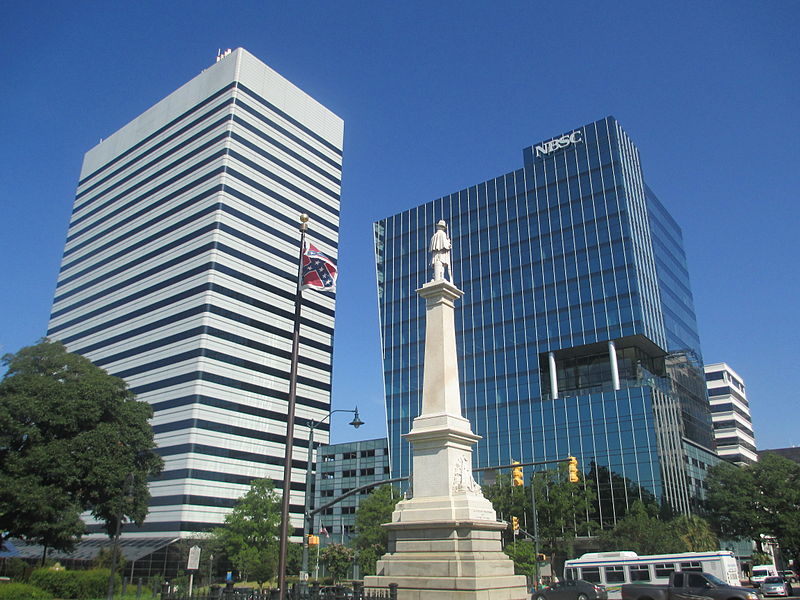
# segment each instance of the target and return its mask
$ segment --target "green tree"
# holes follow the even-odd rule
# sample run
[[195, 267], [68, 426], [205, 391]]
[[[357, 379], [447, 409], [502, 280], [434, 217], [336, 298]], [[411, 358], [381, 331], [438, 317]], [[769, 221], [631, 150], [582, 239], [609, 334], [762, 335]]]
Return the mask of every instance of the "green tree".
[[104, 524], [110, 535], [120, 517], [140, 524], [146, 515], [149, 498], [147, 480], [161, 471], [164, 462], [153, 451], [155, 444], [148, 420], [153, 414], [149, 404], [137, 401], [123, 380], [112, 376], [82, 356], [67, 351], [63, 344], [46, 340], [3, 357], [2, 361], [7, 370], [0, 384], [0, 531], [4, 537], [18, 537], [60, 550], [70, 550], [85, 530], [79, 516], [82, 511], [88, 511]]
[[759, 553], [763, 551], [761, 534], [773, 536], [777, 539], [784, 553], [800, 561], [800, 464], [775, 454], [765, 453], [756, 464], [740, 467], [724, 462], [711, 468], [707, 477], [708, 491], [706, 505], [710, 522], [720, 537], [731, 539], [747, 539], [755, 541]]
[[599, 539], [601, 549], [606, 550], [633, 551], [639, 554], [658, 554], [684, 551], [683, 543], [677, 531], [668, 523], [661, 520], [657, 517], [658, 506], [647, 504], [637, 500], [630, 507], [625, 517], [618, 521], [615, 527], [600, 534]]
[[683, 551], [695, 552], [714, 551], [719, 549], [719, 541], [707, 520], [695, 515], [679, 515], [670, 522], [670, 526], [678, 536], [683, 545]]
[[320, 553], [320, 558], [327, 568], [329, 572], [337, 582], [346, 577], [355, 555], [353, 550], [343, 545], [334, 543], [326, 546]]
[[225, 518], [225, 526], [215, 529], [213, 535], [236, 568], [242, 572], [246, 578], [251, 578], [258, 582], [260, 587], [267, 581], [276, 575], [279, 549], [278, 542], [281, 507], [281, 501], [270, 479], [255, 480], [246, 494], [241, 497], [233, 509]]
[[710, 468], [705, 481], [708, 487], [705, 502], [708, 518], [714, 530], [722, 539], [747, 539], [755, 541], [758, 545], [758, 549], [762, 551], [760, 535], [766, 532], [765, 515], [759, 500], [760, 495], [752, 469], [742, 468], [722, 460], [720, 463]]
[[773, 535], [777, 540], [784, 554], [795, 559], [795, 564], [800, 564], [800, 464], [773, 453], [765, 453], [751, 468], [754, 472], [754, 478], [760, 494], [760, 505], [765, 514], [763, 521], [767, 529], [765, 533]]
[[515, 574], [528, 576], [532, 582], [536, 579], [536, 573], [537, 559], [535, 549], [535, 544], [529, 540], [516, 540], [505, 545], [504, 552], [513, 560], [515, 568]]
[[396, 504], [401, 498], [400, 492], [391, 485], [384, 485], [374, 489], [370, 493], [360, 504], [357, 510], [355, 518], [356, 537], [353, 542], [353, 546], [358, 550], [358, 562], [362, 575], [375, 575], [376, 561], [387, 552], [388, 538], [388, 533], [382, 524], [390, 522], [392, 514]]
[[[589, 535], [598, 527], [590, 517], [595, 500], [594, 489], [583, 481], [574, 484], [568, 481], [566, 464], [559, 468], [537, 472], [531, 479], [535, 495], [540, 551], [550, 556], [556, 569], [560, 568], [561, 563], [572, 555], [576, 535]], [[484, 494], [492, 503], [500, 518], [510, 522], [512, 517], [518, 517], [523, 529], [531, 536], [534, 530], [531, 486], [510, 486], [510, 475], [504, 474], [498, 477], [495, 484], [483, 488]], [[506, 547], [515, 540], [510, 527], [502, 534]]]
[[533, 476], [533, 484], [535, 489], [541, 551], [550, 556], [552, 565], [557, 572], [562, 571], [564, 561], [574, 555], [574, 542], [577, 535], [591, 535], [599, 527], [590, 516], [596, 500], [594, 488], [586, 484], [584, 479], [577, 483], [570, 483], [567, 474], [567, 466], [563, 464], [557, 469], [538, 472]]

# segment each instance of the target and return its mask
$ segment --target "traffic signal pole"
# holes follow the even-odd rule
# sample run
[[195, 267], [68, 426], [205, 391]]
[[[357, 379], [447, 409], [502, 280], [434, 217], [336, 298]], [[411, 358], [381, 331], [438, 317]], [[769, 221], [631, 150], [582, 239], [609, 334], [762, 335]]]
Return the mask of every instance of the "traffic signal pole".
[[[503, 469], [512, 469], [512, 485], [517, 486], [524, 486], [523, 466], [534, 466], [557, 463], [568, 463], [568, 478], [571, 483], [579, 482], [578, 471], [578, 464], [577, 460], [573, 455], [565, 459], [556, 459], [541, 461], [536, 461], [523, 463], [512, 460], [511, 464], [479, 468], [474, 468], [472, 472], [493, 471]], [[532, 474], [531, 481], [531, 496], [533, 519], [533, 536], [522, 530], [528, 537], [532, 537], [534, 542], [536, 555], [534, 576], [536, 589], [538, 590], [540, 576], [539, 561], [540, 551], [538, 529], [538, 515], [536, 505], [534, 480]], [[516, 543], [516, 527], [514, 533], [514, 540]], [[516, 520], [516, 516], [511, 518]]]

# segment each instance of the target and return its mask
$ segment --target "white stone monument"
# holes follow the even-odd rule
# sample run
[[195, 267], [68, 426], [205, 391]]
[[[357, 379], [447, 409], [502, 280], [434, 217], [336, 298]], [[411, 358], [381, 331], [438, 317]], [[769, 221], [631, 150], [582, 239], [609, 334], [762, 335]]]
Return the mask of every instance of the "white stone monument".
[[[461, 414], [454, 319], [454, 302], [464, 294], [453, 284], [450, 269], [450, 244], [444, 221], [439, 221], [430, 245], [434, 278], [416, 291], [427, 302], [422, 410], [406, 437], [413, 449], [412, 497], [399, 501], [392, 516], [392, 522], [384, 525], [389, 531], [389, 551], [377, 562], [377, 575], [365, 577], [365, 586], [383, 586], [397, 582], [399, 600], [521, 600], [529, 598], [525, 577], [514, 575], [513, 562], [502, 552], [500, 533], [508, 524], [497, 520], [495, 511], [472, 476], [472, 446], [481, 438], [472, 432], [470, 424]], [[450, 277], [445, 279], [445, 267]]]

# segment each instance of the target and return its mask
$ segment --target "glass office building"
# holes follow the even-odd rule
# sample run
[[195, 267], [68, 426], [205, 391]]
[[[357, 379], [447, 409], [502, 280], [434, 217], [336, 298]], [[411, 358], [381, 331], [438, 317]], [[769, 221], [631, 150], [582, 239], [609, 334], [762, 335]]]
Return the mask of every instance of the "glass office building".
[[448, 222], [453, 245], [453, 281], [466, 293], [455, 309], [463, 410], [482, 439], [474, 449], [475, 467], [577, 456], [586, 481], [598, 491], [598, 520], [611, 524], [636, 497], [668, 501], [677, 511], [690, 512], [693, 500], [702, 496], [702, 477], [691, 477], [692, 458], [713, 465], [713, 434], [702, 369], [702, 360], [680, 228], [645, 183], [637, 148], [612, 116], [523, 149], [522, 168], [376, 222], [375, 227], [377, 276], [392, 476], [408, 475], [411, 463], [410, 446], [402, 439], [420, 410], [424, 343], [424, 302], [414, 293], [430, 276], [428, 241], [439, 218]]

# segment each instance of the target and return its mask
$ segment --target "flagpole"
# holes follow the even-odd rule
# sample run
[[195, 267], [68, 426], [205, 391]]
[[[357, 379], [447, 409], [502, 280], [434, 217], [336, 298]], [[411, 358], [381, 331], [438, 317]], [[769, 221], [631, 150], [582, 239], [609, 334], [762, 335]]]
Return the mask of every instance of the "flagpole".
[[295, 304], [294, 322], [287, 413], [286, 444], [282, 501], [281, 525], [279, 555], [278, 576], [279, 600], [286, 600], [286, 570], [288, 537], [291, 475], [293, 451], [295, 411], [299, 348], [300, 318], [302, 299], [301, 285], [305, 234], [307, 229], [308, 215], [304, 213], [300, 215], [300, 222], [299, 229], [301, 233], [299, 251], [297, 285]]

